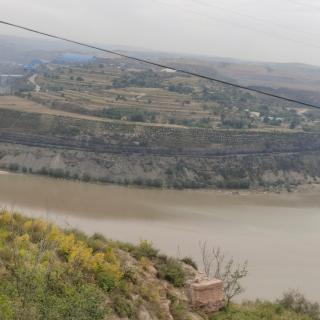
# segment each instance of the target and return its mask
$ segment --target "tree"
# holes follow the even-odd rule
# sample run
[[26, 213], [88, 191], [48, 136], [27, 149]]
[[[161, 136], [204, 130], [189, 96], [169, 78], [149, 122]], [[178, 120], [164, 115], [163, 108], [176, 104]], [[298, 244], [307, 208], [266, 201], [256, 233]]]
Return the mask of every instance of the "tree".
[[290, 129], [294, 129], [298, 126], [300, 125], [300, 119], [298, 117], [294, 117], [291, 121], [289, 127]]
[[228, 306], [233, 298], [241, 294], [244, 290], [240, 283], [242, 279], [248, 275], [248, 262], [246, 261], [243, 263], [236, 263], [233, 258], [227, 258], [226, 254], [218, 247], [209, 247], [207, 241], [203, 242], [200, 242], [199, 246], [200, 246], [202, 262], [204, 271], [206, 275], [210, 280], [214, 278], [223, 281], [225, 298], [226, 302], [226, 306]]

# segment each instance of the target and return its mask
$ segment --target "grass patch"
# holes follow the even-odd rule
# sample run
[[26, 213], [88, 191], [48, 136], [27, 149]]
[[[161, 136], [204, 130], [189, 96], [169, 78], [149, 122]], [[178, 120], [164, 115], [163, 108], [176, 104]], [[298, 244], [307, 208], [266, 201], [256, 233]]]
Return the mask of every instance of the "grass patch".
[[186, 275], [181, 264], [181, 262], [173, 258], [167, 258], [169, 259], [164, 259], [160, 261], [156, 264], [156, 267], [158, 271], [158, 278], [166, 280], [171, 283], [176, 287], [183, 287], [185, 283], [186, 279]]

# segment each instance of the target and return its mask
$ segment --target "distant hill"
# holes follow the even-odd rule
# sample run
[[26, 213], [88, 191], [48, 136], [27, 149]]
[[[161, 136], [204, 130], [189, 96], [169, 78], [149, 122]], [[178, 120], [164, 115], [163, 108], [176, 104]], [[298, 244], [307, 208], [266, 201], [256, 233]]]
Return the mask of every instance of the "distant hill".
[[[109, 45], [101, 45], [99, 46], [118, 51], [129, 53], [137, 57], [164, 62], [174, 66], [181, 66], [203, 74], [217, 76], [218, 78], [232, 80], [237, 83], [250, 86], [269, 87], [273, 89], [287, 88], [291, 90], [298, 90], [314, 92], [318, 91], [320, 83], [320, 67], [303, 64], [295, 63], [253, 62], [221, 57], [213, 57], [201, 56], [186, 54], [177, 54], [162, 52], [151, 51], [123, 46]], [[3, 35], [0, 35], [0, 62], [10, 62], [24, 64], [29, 62], [33, 59], [39, 59], [51, 61], [59, 57], [63, 53], [71, 53], [92, 54], [98, 56], [102, 54], [92, 50], [64, 42], [45, 38], [26, 38]]]
[[4, 35], [0, 35], [0, 62], [10, 62], [14, 63], [25, 64], [29, 62], [34, 59], [38, 59], [51, 61], [56, 58], [63, 53], [70, 51], [75, 52], [83, 53], [89, 51], [78, 46], [59, 41], [49, 39], [33, 38], [25, 38], [8, 36]]
[[258, 87], [263, 90], [282, 95], [286, 97], [297, 98], [304, 101], [320, 105], [320, 97], [319, 93], [320, 83], [320, 67], [303, 64], [291, 63], [270, 63], [231, 61], [227, 59], [223, 62], [223, 58], [219, 59], [181, 58], [177, 59], [166, 59], [165, 61], [176, 67], [184, 68], [190, 71], [197, 72], [209, 76], [213, 76], [221, 80], [227, 80], [239, 84], [251, 87]]

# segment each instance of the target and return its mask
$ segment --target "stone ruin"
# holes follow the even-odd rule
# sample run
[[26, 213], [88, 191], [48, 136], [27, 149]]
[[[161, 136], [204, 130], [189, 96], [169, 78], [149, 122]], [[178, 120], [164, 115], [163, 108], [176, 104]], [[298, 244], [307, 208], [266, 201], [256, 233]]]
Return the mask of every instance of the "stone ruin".
[[191, 283], [188, 290], [189, 298], [191, 306], [196, 309], [201, 309], [207, 312], [216, 312], [224, 307], [224, 298], [223, 281], [216, 279], [210, 280], [204, 278], [200, 279], [196, 279], [195, 282]]

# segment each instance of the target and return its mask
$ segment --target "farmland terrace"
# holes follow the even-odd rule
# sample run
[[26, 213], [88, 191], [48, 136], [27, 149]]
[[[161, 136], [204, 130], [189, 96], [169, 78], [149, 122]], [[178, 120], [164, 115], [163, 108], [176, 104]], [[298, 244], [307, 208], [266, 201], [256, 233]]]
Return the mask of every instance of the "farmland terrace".
[[[146, 123], [180, 125], [187, 127], [225, 129], [273, 129], [307, 130], [314, 129], [320, 120], [320, 112], [314, 111], [272, 98], [261, 96], [212, 82], [203, 80], [177, 73], [170, 73], [165, 70], [144, 67], [139, 64], [121, 59], [100, 59], [95, 63], [83, 65], [76, 64], [64, 65], [47, 64], [41, 66], [34, 78], [35, 82], [42, 89], [23, 94], [28, 100], [36, 102], [51, 109], [107, 119]], [[217, 73], [216, 77], [224, 79], [224, 76]], [[210, 64], [201, 67], [209, 69]], [[183, 68], [188, 66], [178, 65]]]

